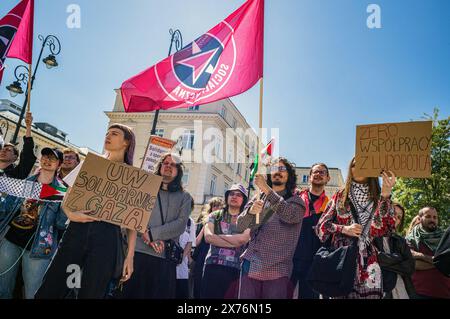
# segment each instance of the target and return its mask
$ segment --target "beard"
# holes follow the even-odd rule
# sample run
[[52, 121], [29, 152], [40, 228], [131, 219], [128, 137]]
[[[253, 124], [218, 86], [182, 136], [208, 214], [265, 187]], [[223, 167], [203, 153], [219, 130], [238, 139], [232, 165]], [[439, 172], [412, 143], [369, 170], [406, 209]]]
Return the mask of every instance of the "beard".
[[428, 224], [423, 226], [426, 231], [429, 232], [433, 232], [437, 229], [437, 225], [433, 223], [428, 223]]
[[281, 186], [285, 184], [286, 183], [284, 183], [280, 181], [272, 181], [272, 184], [276, 186]]

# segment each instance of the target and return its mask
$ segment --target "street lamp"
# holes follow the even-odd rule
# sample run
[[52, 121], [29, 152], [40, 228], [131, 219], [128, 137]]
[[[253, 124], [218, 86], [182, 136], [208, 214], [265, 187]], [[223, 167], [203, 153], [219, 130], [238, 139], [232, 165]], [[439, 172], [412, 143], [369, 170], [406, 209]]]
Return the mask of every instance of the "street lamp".
[[[168, 56], [170, 56], [172, 51], [173, 44], [175, 44], [175, 49], [177, 53], [181, 49], [183, 45], [183, 41], [181, 31], [178, 29], [174, 31], [170, 28], [169, 33], [171, 35], [171, 39]], [[150, 135], [155, 135], [156, 131], [156, 125], [157, 123], [160, 110], [158, 108], [155, 112], [155, 114], [151, 131]]]
[[[36, 74], [42, 55], [45, 46], [48, 46], [49, 50], [51, 54], [47, 57], [42, 60], [48, 69], [58, 66], [55, 56], [59, 54], [61, 50], [61, 45], [59, 39], [53, 35], [49, 35], [45, 38], [41, 35], [39, 35], [38, 38], [42, 43], [42, 45], [39, 56], [37, 60], [34, 72], [31, 78], [31, 82], [30, 86], [32, 90]], [[25, 66], [21, 65], [15, 69], [15, 74], [16, 80], [12, 84], [7, 87], [12, 97], [16, 96], [23, 93], [20, 83], [26, 84], [28, 81], [28, 77], [29, 75], [28, 70]], [[17, 141], [18, 134], [23, 121], [24, 115], [28, 100], [28, 89], [27, 87], [24, 103], [22, 107], [18, 122], [17, 123], [15, 131], [11, 141], [12, 144], [18, 144]], [[26, 69], [26, 71], [18, 71], [22, 68]]]
[[13, 83], [7, 86], [6, 88], [11, 96], [11, 97], [15, 97], [19, 94], [23, 94], [22, 85], [21, 87], [20, 82], [26, 86], [28, 82], [28, 68], [24, 65], [18, 65], [14, 70], [14, 75], [16, 79]]

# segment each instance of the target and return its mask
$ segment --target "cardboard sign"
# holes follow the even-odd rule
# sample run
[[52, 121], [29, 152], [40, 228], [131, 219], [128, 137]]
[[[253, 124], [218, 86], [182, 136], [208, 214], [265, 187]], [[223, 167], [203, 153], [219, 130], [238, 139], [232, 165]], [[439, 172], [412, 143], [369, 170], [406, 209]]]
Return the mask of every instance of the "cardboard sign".
[[153, 135], [151, 135], [149, 141], [144, 157], [141, 167], [145, 171], [153, 173], [155, 167], [157, 162], [158, 162], [162, 155], [170, 151], [174, 146], [176, 142]]
[[102, 157], [89, 153], [86, 158], [82, 166], [73, 186], [70, 190], [63, 203], [63, 208], [72, 211], [92, 210], [93, 211], [90, 215], [100, 220], [144, 233], [147, 227], [152, 211], [157, 199], [157, 195], [163, 178], [152, 174], [131, 166], [110, 161]]
[[380, 175], [382, 170], [392, 170], [396, 176], [403, 177], [415, 177], [426, 178], [431, 176], [431, 145], [432, 121], [417, 121], [419, 122], [396, 123], [392, 123], [357, 126], [356, 137], [356, 156], [355, 175], [363, 177], [376, 177]]

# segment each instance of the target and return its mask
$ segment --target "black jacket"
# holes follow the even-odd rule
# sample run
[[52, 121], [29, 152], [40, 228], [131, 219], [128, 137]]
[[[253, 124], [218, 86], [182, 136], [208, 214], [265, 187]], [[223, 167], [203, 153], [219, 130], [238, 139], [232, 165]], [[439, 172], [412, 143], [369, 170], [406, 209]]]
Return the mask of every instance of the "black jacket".
[[415, 261], [405, 239], [397, 234], [392, 234], [389, 238], [389, 243], [390, 253], [385, 253], [383, 246], [383, 238], [381, 237], [374, 239], [374, 243], [379, 252], [378, 255], [378, 261], [382, 270], [383, 282], [383, 291], [387, 293], [386, 298], [392, 298], [392, 291], [395, 287], [397, 280], [397, 275], [400, 275], [405, 283], [405, 287], [410, 299], [414, 299], [416, 295], [413, 283], [411, 278], [415, 270]]
[[433, 265], [441, 272], [442, 272], [445, 276], [450, 277], [450, 227], [448, 227], [441, 240], [436, 250], [433, 260]]
[[20, 154], [20, 159], [17, 165], [13, 163], [4, 169], [2, 174], [0, 175], [4, 175], [8, 177], [19, 179], [24, 179], [28, 177], [37, 159], [34, 153], [34, 142], [32, 137], [27, 137], [23, 137], [24, 142], [23, 144], [23, 148]]

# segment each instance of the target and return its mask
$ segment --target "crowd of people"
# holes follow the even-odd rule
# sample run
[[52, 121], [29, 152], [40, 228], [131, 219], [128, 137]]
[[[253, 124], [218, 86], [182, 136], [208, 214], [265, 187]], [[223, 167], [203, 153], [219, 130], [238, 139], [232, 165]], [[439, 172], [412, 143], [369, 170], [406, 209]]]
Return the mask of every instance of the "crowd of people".
[[[354, 174], [355, 159], [351, 159], [345, 186], [329, 199], [324, 188], [330, 180], [329, 168], [323, 163], [312, 164], [309, 174], [309, 189], [298, 189], [294, 164], [283, 156], [272, 161], [267, 174], [256, 174], [254, 181], [256, 192], [250, 197], [249, 191], [238, 181], [224, 192], [224, 196], [211, 198], [195, 221], [191, 218], [194, 207], [193, 197], [182, 187], [183, 164], [178, 154], [166, 153], [157, 164], [154, 173], [163, 178], [146, 231], [142, 234], [97, 219], [89, 215], [90, 211], [63, 211], [61, 201], [29, 199], [2, 193], [0, 208], [0, 298], [55, 299], [59, 298], [106, 299], [328, 299], [327, 294], [314, 288], [309, 280], [319, 249], [325, 246], [335, 249], [352, 245], [356, 247], [356, 270], [352, 275], [353, 287], [349, 293], [331, 298], [346, 299], [407, 299], [450, 298], [449, 270], [436, 267], [436, 251], [450, 251], [445, 231], [439, 228], [438, 211], [432, 207], [423, 207], [416, 215], [403, 238], [401, 233], [405, 226], [405, 208], [391, 197], [397, 180], [393, 172], [383, 172], [381, 186], [378, 178], [362, 178]], [[26, 133], [21, 153], [14, 144], [3, 144], [0, 153], [0, 178], [5, 177], [36, 182], [56, 188], [72, 187], [82, 165], [79, 154], [71, 149], [44, 148], [41, 152], [37, 169], [33, 170], [36, 160], [31, 132], [32, 116], [29, 112], [26, 117]], [[115, 124], [108, 128], [104, 141], [105, 159], [131, 166], [136, 142], [133, 131], [125, 125]], [[78, 285], [68, 285], [69, 268], [76, 264], [81, 271]], [[180, 251], [177, 259], [167, 252]]]

